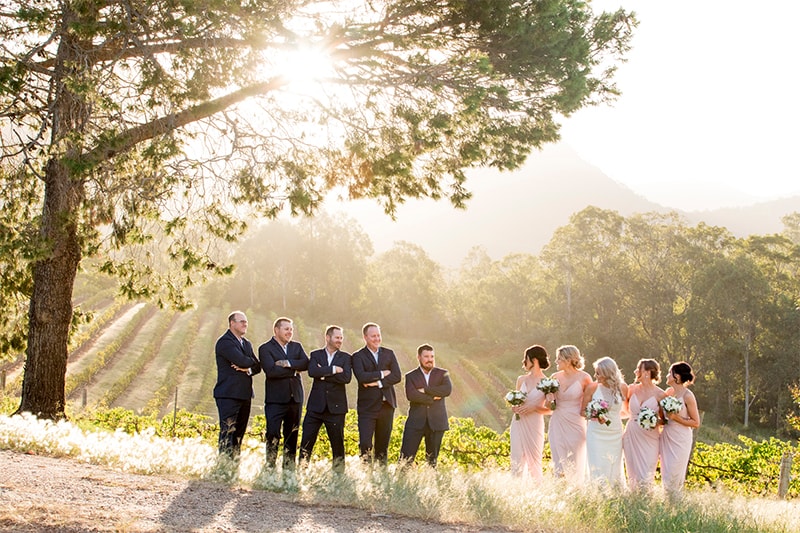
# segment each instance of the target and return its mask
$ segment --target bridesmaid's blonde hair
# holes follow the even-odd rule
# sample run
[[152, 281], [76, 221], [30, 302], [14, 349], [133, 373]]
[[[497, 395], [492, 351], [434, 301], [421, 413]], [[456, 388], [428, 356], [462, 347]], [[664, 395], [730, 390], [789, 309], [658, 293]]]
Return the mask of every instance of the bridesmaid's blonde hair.
[[580, 353], [579, 349], [573, 345], [563, 345], [557, 349], [556, 356], [557, 358], [561, 358], [569, 363], [578, 370], [582, 370], [585, 365], [584, 359]]
[[624, 383], [624, 378], [615, 361], [609, 357], [604, 357], [595, 361], [593, 365], [599, 383], [602, 380], [607, 387], [611, 390], [614, 396], [614, 403], [618, 403], [622, 398], [621, 384]]

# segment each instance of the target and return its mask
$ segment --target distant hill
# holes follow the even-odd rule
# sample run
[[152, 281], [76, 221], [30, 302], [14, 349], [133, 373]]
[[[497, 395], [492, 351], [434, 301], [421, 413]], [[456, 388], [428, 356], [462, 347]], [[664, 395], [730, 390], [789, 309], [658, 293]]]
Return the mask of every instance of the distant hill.
[[358, 221], [371, 238], [377, 253], [390, 249], [394, 242], [403, 240], [421, 245], [434, 260], [447, 267], [457, 267], [472, 247], [482, 245], [495, 260], [514, 252], [538, 254], [551, 237], [555, 229], [568, 223], [570, 216], [590, 205], [617, 211], [625, 217], [635, 213], [678, 211], [691, 225], [703, 221], [709, 224], [728, 227], [737, 237], [782, 231], [781, 216], [800, 209], [800, 196], [745, 207], [687, 213], [652, 202], [607, 176], [597, 168], [583, 160], [568, 146], [560, 144], [546, 147], [543, 151], [533, 153], [523, 167], [512, 173], [503, 173], [490, 169], [481, 169], [470, 172], [467, 186], [474, 194], [465, 210], [456, 210], [446, 201], [412, 200], [400, 207], [396, 221], [391, 221], [372, 200], [331, 205], [328, 209], [335, 212], [343, 211]]
[[714, 210], [683, 213], [684, 217], [692, 223], [704, 222], [710, 225], [727, 227], [735, 236], [741, 237], [779, 233], [784, 229], [781, 220], [783, 216], [795, 212], [800, 212], [800, 195], [792, 197], [757, 203], [746, 207], [739, 207], [725, 208]]

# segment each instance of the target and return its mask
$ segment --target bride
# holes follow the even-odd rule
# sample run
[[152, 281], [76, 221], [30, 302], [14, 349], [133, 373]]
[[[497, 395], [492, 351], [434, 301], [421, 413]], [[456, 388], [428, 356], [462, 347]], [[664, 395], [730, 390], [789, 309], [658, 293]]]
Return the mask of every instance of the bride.
[[607, 410], [598, 417], [588, 417], [586, 445], [587, 453], [588, 479], [592, 481], [604, 481], [613, 485], [624, 486], [622, 458], [622, 439], [623, 429], [621, 418], [623, 411], [627, 412], [628, 388], [615, 361], [608, 357], [603, 357], [593, 363], [596, 380], [585, 387], [582, 406], [584, 410], [593, 400], [604, 403]]

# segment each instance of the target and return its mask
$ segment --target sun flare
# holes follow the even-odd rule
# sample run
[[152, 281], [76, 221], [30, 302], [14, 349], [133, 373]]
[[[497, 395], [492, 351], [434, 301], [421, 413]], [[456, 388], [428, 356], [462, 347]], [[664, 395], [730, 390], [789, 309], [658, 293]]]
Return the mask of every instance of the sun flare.
[[334, 75], [334, 66], [330, 56], [326, 51], [318, 47], [308, 46], [302, 46], [282, 54], [280, 58], [276, 58], [276, 72], [287, 81], [287, 89], [291, 92], [303, 94], [318, 91], [320, 84], [326, 79]]

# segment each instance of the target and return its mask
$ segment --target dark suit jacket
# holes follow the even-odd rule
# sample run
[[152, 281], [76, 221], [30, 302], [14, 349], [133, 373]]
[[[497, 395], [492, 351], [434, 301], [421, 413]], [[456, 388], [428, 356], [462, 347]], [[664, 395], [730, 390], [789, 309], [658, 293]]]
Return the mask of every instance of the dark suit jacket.
[[[353, 354], [352, 364], [353, 372], [358, 382], [357, 409], [358, 413], [376, 413], [380, 412], [383, 400], [387, 401], [392, 407], [397, 408], [396, 394], [393, 386], [401, 381], [402, 376], [397, 359], [393, 351], [380, 346], [378, 354], [379, 358], [377, 365], [372, 354], [365, 345], [363, 348]], [[363, 384], [377, 381], [382, 380], [383, 387], [364, 387]], [[383, 378], [381, 376], [381, 370], [390, 370], [390, 374]]]
[[[427, 385], [422, 371], [420, 367], [407, 373], [405, 377], [405, 392], [410, 404], [408, 418], [406, 423], [408, 427], [417, 428], [423, 428], [426, 420], [433, 431], [443, 431], [449, 429], [448, 417], [444, 398], [452, 393], [452, 384], [447, 370], [435, 367], [431, 371]], [[435, 401], [433, 397], [440, 397], [441, 399]], [[418, 392], [422, 388], [425, 392]]]
[[[303, 390], [301, 378], [298, 372], [308, 370], [309, 360], [301, 344], [290, 340], [285, 354], [283, 348], [274, 337], [259, 347], [258, 355], [266, 375], [265, 390], [265, 403], [303, 403]], [[291, 367], [281, 367], [274, 364], [279, 360], [289, 360]]]
[[[252, 376], [261, 371], [261, 366], [253, 351], [252, 344], [245, 338], [241, 344], [232, 331], [228, 330], [216, 341], [215, 351], [217, 370], [217, 381], [213, 393], [214, 398], [226, 398], [244, 400], [248, 400], [253, 397]], [[231, 367], [232, 363], [241, 368], [249, 368], [251, 376], [247, 372], [238, 371]]]
[[328, 363], [326, 349], [311, 351], [308, 369], [308, 375], [314, 379], [307, 403], [307, 410], [312, 412], [321, 413], [327, 409], [330, 413], [339, 414], [346, 414], [348, 409], [345, 385], [351, 381], [352, 375], [351, 354], [338, 350], [333, 357], [332, 364], [342, 368], [343, 372], [336, 374], [332, 373], [331, 367]]

